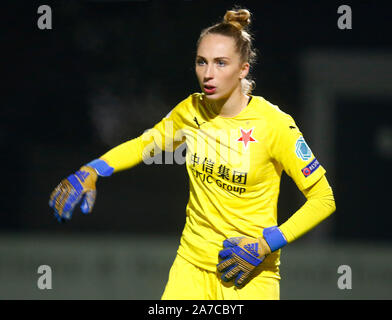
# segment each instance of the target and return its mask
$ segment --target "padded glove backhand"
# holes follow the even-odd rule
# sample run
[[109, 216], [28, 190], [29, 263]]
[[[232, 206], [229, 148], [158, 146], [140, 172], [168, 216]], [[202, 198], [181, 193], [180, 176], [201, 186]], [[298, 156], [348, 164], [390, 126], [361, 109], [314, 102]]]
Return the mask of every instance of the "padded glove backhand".
[[219, 252], [219, 257], [223, 259], [217, 266], [218, 272], [223, 272], [222, 276], [222, 280], [229, 281], [235, 277], [235, 285], [238, 287], [244, 285], [249, 278], [254, 269], [264, 260], [266, 254], [271, 253], [269, 246], [262, 237], [257, 239], [245, 237], [234, 237], [228, 239], [223, 242], [224, 249]]
[[81, 211], [86, 214], [91, 212], [94, 205], [96, 194], [96, 182], [98, 175], [94, 168], [86, 166], [82, 166], [76, 173], [69, 176], [65, 179], [61, 181], [59, 185], [55, 188], [50, 197], [49, 206], [54, 209], [55, 217], [61, 222], [71, 219], [73, 210], [77, 204], [81, 201]]

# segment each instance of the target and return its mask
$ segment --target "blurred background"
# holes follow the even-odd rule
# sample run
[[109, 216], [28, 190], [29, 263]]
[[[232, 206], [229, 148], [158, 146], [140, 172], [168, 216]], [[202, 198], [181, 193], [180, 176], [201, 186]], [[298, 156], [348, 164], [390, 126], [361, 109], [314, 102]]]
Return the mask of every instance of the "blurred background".
[[[390, 299], [392, 295], [392, 213], [390, 208], [392, 153], [392, 51], [391, 24], [392, 4], [380, 1], [295, 1], [147, 1], [100, 1], [12, 2], [2, 4], [2, 88], [0, 138], [3, 166], [0, 235], [0, 299], [160, 299], [185, 221], [185, 208], [188, 197], [188, 179], [184, 165], [141, 165], [98, 182], [98, 195], [93, 213], [86, 217], [77, 208], [70, 223], [59, 224], [48, 206], [49, 195], [60, 180], [113, 147], [139, 135], [159, 121], [180, 101], [199, 90], [193, 68], [196, 41], [202, 29], [221, 20], [225, 12], [235, 5], [249, 9], [253, 13], [252, 28], [259, 60], [250, 70], [257, 85], [253, 94], [262, 96], [293, 116], [317, 158], [325, 168], [336, 199], [337, 211], [317, 228], [283, 249], [281, 269], [281, 299]], [[279, 222], [283, 222], [303, 204], [305, 199], [288, 176], [283, 174], [279, 205]], [[37, 286], [39, 265], [49, 265], [52, 271], [52, 290], [40, 290]], [[36, 11], [43, 3], [52, 9], [52, 29], [40, 30], [36, 24], [41, 14]], [[340, 30], [338, 7], [346, 4], [352, 9], [352, 29]], [[344, 264], [351, 269], [351, 289], [339, 289], [338, 282], [344, 275], [337, 271]]]

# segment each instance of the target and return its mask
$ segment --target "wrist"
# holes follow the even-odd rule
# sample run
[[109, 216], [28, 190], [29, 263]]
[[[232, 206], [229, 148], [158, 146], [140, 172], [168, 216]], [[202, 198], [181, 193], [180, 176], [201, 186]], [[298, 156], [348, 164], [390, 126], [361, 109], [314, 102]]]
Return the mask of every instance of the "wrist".
[[271, 252], [273, 252], [281, 248], [287, 244], [288, 243], [286, 239], [281, 231], [277, 226], [272, 226], [274, 227], [269, 227], [264, 229], [263, 232], [263, 237], [266, 242], [270, 248]]
[[100, 176], [107, 177], [113, 174], [114, 168], [110, 166], [109, 165], [108, 163], [101, 159], [96, 159], [85, 165], [87, 166], [94, 169], [96, 173]]

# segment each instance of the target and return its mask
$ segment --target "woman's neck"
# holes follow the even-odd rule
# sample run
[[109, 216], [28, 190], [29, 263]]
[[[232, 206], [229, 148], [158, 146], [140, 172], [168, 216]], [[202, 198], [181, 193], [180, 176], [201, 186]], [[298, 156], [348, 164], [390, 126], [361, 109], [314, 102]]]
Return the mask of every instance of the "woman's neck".
[[222, 117], [233, 117], [239, 114], [247, 105], [250, 98], [250, 97], [241, 92], [237, 94], [232, 94], [229, 98], [215, 101], [211, 102], [212, 107], [214, 112], [218, 115]]

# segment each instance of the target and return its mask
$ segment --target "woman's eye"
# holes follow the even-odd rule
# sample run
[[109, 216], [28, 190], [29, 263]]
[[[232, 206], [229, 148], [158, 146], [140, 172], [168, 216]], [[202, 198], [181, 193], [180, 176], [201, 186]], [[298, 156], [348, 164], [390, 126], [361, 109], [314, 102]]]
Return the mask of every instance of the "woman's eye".
[[218, 66], [225, 66], [226, 64], [226, 62], [222, 60], [220, 60], [217, 62]]
[[200, 59], [201, 60], [197, 60], [196, 63], [198, 65], [204, 65], [205, 63], [205, 61]]

